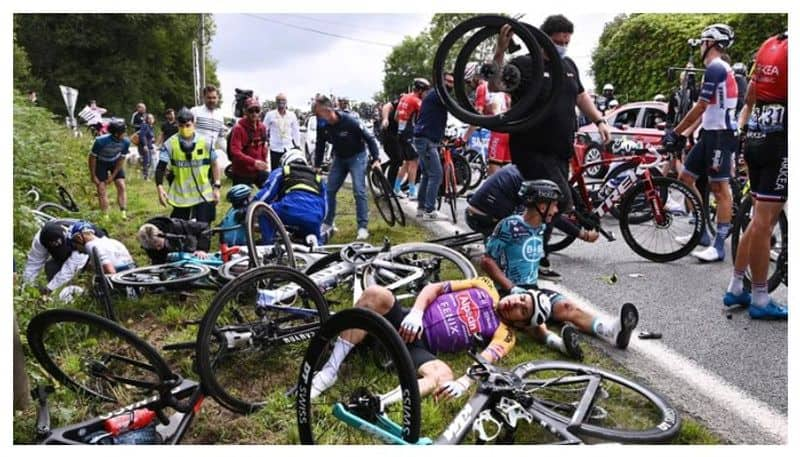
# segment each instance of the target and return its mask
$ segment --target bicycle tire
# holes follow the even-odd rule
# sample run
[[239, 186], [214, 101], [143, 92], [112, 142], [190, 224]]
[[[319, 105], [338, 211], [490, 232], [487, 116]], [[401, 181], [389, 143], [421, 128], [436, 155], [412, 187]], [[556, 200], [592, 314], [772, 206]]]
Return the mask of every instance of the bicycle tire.
[[[268, 374], [285, 375], [287, 368], [272, 370], [270, 364], [283, 362], [291, 364], [300, 357], [265, 357], [277, 347], [286, 347], [309, 340], [311, 336], [284, 341], [279, 335], [272, 343], [263, 338], [289, 319], [289, 313], [274, 320], [270, 314], [258, 315], [255, 310], [256, 291], [264, 281], [289, 281], [302, 287], [298, 294], [300, 299], [315, 309], [319, 323], [308, 321], [301, 324], [316, 332], [319, 324], [324, 323], [329, 317], [327, 303], [319, 289], [306, 275], [292, 268], [281, 265], [270, 265], [253, 268], [222, 287], [216, 295], [201, 321], [195, 347], [197, 371], [206, 390], [219, 404], [232, 411], [242, 414], [250, 414], [263, 407], [267, 394], [275, 388], [274, 382]], [[250, 345], [230, 347], [230, 336], [253, 339]], [[228, 379], [218, 368], [229, 361], [234, 368]], [[232, 317], [235, 323], [218, 325], [218, 320]], [[269, 371], [257, 375], [246, 372], [264, 368]], [[252, 322], [246, 321], [245, 317], [252, 317]], [[244, 316], [251, 310], [253, 315]], [[260, 338], [257, 343], [252, 343], [256, 338]], [[231, 303], [230, 309], [225, 308]]]
[[444, 197], [450, 207], [451, 216], [454, 224], [457, 224], [457, 216], [456, 199], [458, 194], [456, 181], [455, 166], [451, 163], [446, 163], [443, 168], [445, 180], [443, 180], [444, 188]]
[[284, 264], [294, 268], [296, 267], [291, 239], [287, 232], [283, 223], [279, 217], [271, 207], [264, 202], [258, 201], [250, 204], [247, 211], [246, 218], [246, 235], [248, 250], [248, 254], [251, 267], [263, 266], [268, 264], [266, 258], [259, 255], [258, 244], [259, 235], [256, 234], [261, 230], [255, 225], [263, 223], [261, 217], [266, 217], [268, 221], [274, 228], [275, 232], [273, 236], [278, 239], [278, 243], [277, 247], [273, 240], [267, 240], [272, 246], [272, 252], [279, 251], [277, 260], [277, 264]]
[[[788, 221], [785, 211], [781, 211], [778, 220], [778, 228], [780, 231], [782, 248], [775, 266], [770, 273], [768, 279], [768, 291], [771, 292], [778, 288], [786, 277], [786, 267], [784, 263], [788, 254]], [[733, 263], [739, 251], [738, 247], [740, 240], [751, 220], [752, 201], [752, 195], [747, 195], [742, 201], [739, 207], [739, 211], [731, 229], [731, 248]], [[743, 286], [744, 290], [750, 292], [752, 289], [752, 283], [751, 274], [748, 268], [743, 279]]]
[[62, 185], [58, 185], [58, 195], [62, 206], [67, 209], [71, 212], [79, 212], [79, 208], [69, 191], [64, 187]]
[[97, 247], [92, 248], [92, 268], [94, 268], [94, 275], [92, 287], [92, 291], [97, 301], [97, 303], [109, 319], [113, 321], [118, 320], [114, 310], [114, 306], [111, 300], [111, 284], [108, 283], [112, 280], [103, 271], [103, 267], [100, 263], [100, 257], [97, 253]]
[[416, 372], [407, 349], [396, 330], [387, 320], [373, 311], [361, 308], [350, 308], [338, 313], [325, 323], [309, 345], [302, 362], [298, 378], [297, 400], [295, 404], [299, 436], [302, 444], [312, 444], [316, 443], [312, 422], [315, 414], [311, 409], [314, 404], [310, 398], [313, 375], [327, 360], [325, 356], [326, 348], [331, 341], [342, 332], [349, 329], [358, 329], [366, 331], [372, 337], [381, 342], [391, 360], [398, 379], [403, 397], [402, 432], [402, 440], [412, 443], [418, 442], [421, 426], [421, 405]]
[[[609, 181], [616, 178], [620, 174], [625, 171], [631, 170], [636, 168], [636, 165], [631, 162], [627, 162], [611, 170], [604, 179], [603, 186]], [[629, 214], [629, 219], [630, 223], [636, 224], [646, 221], [647, 217], [642, 215], [631, 217]], [[610, 207], [610, 212], [615, 219], [619, 220], [620, 216], [619, 208], [619, 204]], [[651, 168], [650, 172], [653, 177], [664, 175], [656, 168]], [[642, 203], [641, 201], [634, 205], [634, 206], [639, 208]], [[666, 196], [662, 196], [662, 198], [666, 198]]]
[[375, 205], [384, 221], [391, 227], [395, 225], [396, 221], [396, 216], [394, 212], [392, 200], [393, 190], [389, 185], [383, 173], [375, 169], [371, 169], [369, 181], [370, 185], [369, 187], [372, 194]]
[[249, 269], [250, 258], [249, 257], [242, 257], [231, 260], [218, 267], [218, 272], [220, 277], [227, 282], [231, 281]]
[[[433, 254], [446, 259], [453, 263], [464, 277], [457, 279], [470, 279], [478, 276], [477, 271], [471, 261], [454, 249], [439, 244], [420, 242], [412, 242], [397, 245], [392, 247], [389, 252], [379, 255], [380, 259], [391, 261], [399, 257], [413, 255], [419, 253]], [[368, 265], [364, 270], [361, 279], [363, 289], [379, 283], [375, 280], [376, 272], [372, 265]], [[439, 282], [445, 279], [438, 276], [435, 276], [426, 282], [427, 278], [423, 280], [424, 284], [421, 283], [416, 286], [419, 290], [428, 283], [433, 282]], [[419, 261], [416, 257], [410, 261]]]
[[[525, 381], [526, 377], [544, 372], [563, 372], [564, 376], [558, 375], [543, 378], [529, 379], [525, 385], [536, 388], [534, 395], [546, 408], [546, 414], [561, 423], [568, 424], [573, 419], [572, 414], [560, 414], [564, 410], [574, 410], [574, 405], [565, 403], [570, 400], [564, 398], [564, 388], [559, 385], [572, 386], [578, 382], [577, 377], [571, 378], [570, 373], [579, 376], [588, 376], [599, 377], [601, 383], [613, 383], [614, 387], [606, 391], [610, 399], [612, 394], [630, 405], [640, 401], [650, 408], [654, 409], [652, 424], [641, 430], [619, 429], [585, 422], [586, 417], [577, 424], [574, 433], [612, 441], [627, 443], [658, 443], [668, 441], [675, 437], [681, 429], [681, 418], [677, 411], [662, 397], [647, 387], [624, 377], [599, 368], [576, 363], [556, 361], [537, 361], [518, 365], [511, 371]], [[589, 411], [603, 407], [601, 396], [595, 395], [595, 399]], [[556, 400], [543, 399], [546, 389], [551, 389], [557, 392]], [[625, 397], [621, 389], [628, 389], [631, 393], [629, 397]]]
[[[674, 240], [673, 234], [665, 232], [669, 242], [679, 247], [671, 251], [660, 253], [646, 248], [636, 239], [631, 230], [632, 226], [641, 227], [643, 223], [635, 224], [629, 220], [632, 208], [640, 194], [647, 192], [647, 181], [639, 181], [627, 192], [623, 195], [623, 199], [620, 205], [620, 230], [628, 246], [639, 255], [654, 262], [667, 262], [679, 259], [687, 255], [696, 247], [700, 240], [705, 226], [700, 199], [690, 188], [680, 181], [672, 178], [662, 177], [652, 177], [653, 188], [663, 188], [659, 195], [673, 191], [680, 192], [689, 202], [692, 209], [690, 215], [694, 216], [696, 221], [704, 221], [691, 225], [693, 235], [686, 244], [682, 245]], [[666, 201], [662, 200], [659, 210], [664, 216], [664, 227], [656, 227], [657, 230], [668, 229], [679, 220], [674, 215], [667, 213], [664, 209]]]
[[471, 170], [466, 158], [462, 155], [452, 150], [451, 157], [454, 168], [454, 173], [456, 180], [455, 179], [457, 190], [455, 194], [461, 196], [470, 188], [471, 182]]
[[[479, 186], [486, 177], [487, 167], [485, 160], [480, 152], [473, 150], [468, 150], [466, 153], [468, 161], [470, 165], [471, 173], [470, 185], [468, 190], [474, 190]], [[477, 176], [474, 174], [477, 173]]]
[[[81, 339], [65, 344], [68, 332], [59, 330], [58, 325], [67, 323], [82, 324], [91, 327], [93, 332], [83, 331], [86, 336], [101, 334], [105, 336], [96, 342], [100, 349], [120, 351], [116, 354], [104, 353], [105, 363], [122, 360], [133, 360], [146, 364], [139, 366], [131, 364], [134, 368], [140, 368], [156, 379], [129, 379], [141, 385], [128, 384], [151, 392], [164, 381], [175, 377], [165, 361], [153, 347], [132, 332], [101, 316], [73, 309], [51, 309], [38, 314], [29, 323], [26, 334], [31, 353], [46, 372], [60, 383], [83, 396], [95, 398], [108, 402], [118, 402], [117, 396], [100, 389], [104, 386], [103, 381], [117, 385], [97, 372], [97, 359], [90, 364], [83, 360], [79, 360], [77, 365], [70, 356], [58, 361], [52, 356], [56, 353], [50, 351], [49, 341], [53, 340], [54, 350], [77, 350], [87, 340]], [[130, 352], [122, 354], [123, 349], [132, 349], [142, 357], [134, 358]], [[89, 385], [80, 376], [85, 376], [98, 384]], [[127, 346], [111, 344], [117, 338]], [[144, 384], [152, 384], [149, 390]], [[66, 365], [61, 365], [62, 360]]]
[[393, 213], [395, 217], [395, 221], [398, 225], [402, 226], [406, 226], [406, 218], [405, 213], [400, 203], [399, 199], [397, 195], [392, 194], [390, 201], [392, 203]]
[[[554, 226], [549, 240], [545, 247], [547, 253], [557, 252], [566, 248], [572, 244], [577, 238], [575, 235], [567, 234]], [[574, 187], [570, 187], [570, 190], [575, 207], [574, 211], [586, 211], [583, 201]], [[573, 223], [578, 224], [577, 219], [574, 214], [568, 215], [568, 216]], [[556, 241], [551, 243], [553, 239], [553, 234], [556, 234]]]
[[[184, 260], [172, 263], [146, 266], [120, 272], [112, 275], [110, 279], [113, 284], [121, 286], [140, 287], [177, 287], [186, 285], [192, 283], [208, 276], [211, 270], [209, 266]], [[168, 273], [175, 273], [179, 275], [171, 279], [160, 279], [167, 276]], [[144, 279], [147, 277], [153, 278], [153, 280]]]

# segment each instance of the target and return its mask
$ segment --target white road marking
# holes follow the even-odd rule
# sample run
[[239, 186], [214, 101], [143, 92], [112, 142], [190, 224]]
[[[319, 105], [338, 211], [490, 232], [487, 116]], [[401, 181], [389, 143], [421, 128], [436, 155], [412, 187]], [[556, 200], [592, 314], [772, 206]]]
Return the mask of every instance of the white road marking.
[[[759, 429], [764, 433], [775, 436], [781, 443], [788, 443], [788, 418], [776, 411], [767, 404], [756, 399], [742, 390], [657, 341], [631, 338], [628, 349], [642, 355], [659, 367], [661, 373], [665, 373], [680, 382], [689, 385], [698, 393], [716, 404], [718, 408], [736, 416], [741, 421]], [[616, 317], [601, 310], [583, 297], [561, 285], [548, 281], [541, 280], [547, 283], [546, 288], [554, 290], [568, 297], [582, 307], [606, 318]]]

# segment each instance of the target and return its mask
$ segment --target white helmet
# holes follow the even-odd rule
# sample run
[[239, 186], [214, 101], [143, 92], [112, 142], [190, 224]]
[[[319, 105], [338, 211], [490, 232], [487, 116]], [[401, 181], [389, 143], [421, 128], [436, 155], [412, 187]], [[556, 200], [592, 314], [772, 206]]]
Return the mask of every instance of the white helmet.
[[613, 100], [612, 100], [608, 103], [608, 107], [611, 108], [615, 108], [619, 106], [619, 102], [615, 99]]
[[293, 162], [301, 162], [307, 166], [306, 158], [304, 152], [297, 148], [293, 148], [286, 152], [281, 158], [280, 163], [282, 167], [287, 165]]
[[465, 68], [464, 75], [464, 79], [468, 81], [474, 78], [478, 72], [479, 66], [478, 62], [468, 62]]
[[702, 32], [700, 38], [702, 40], [713, 40], [721, 49], [728, 49], [734, 44], [734, 33], [732, 28], [726, 24], [716, 23], [705, 28]]
[[610, 83], [606, 83], [603, 87], [603, 91], [609, 90], [614, 91], [614, 86], [611, 84]]
[[551, 313], [552, 305], [549, 296], [540, 290], [534, 289], [530, 289], [525, 292], [532, 298], [533, 310], [530, 320], [530, 326], [537, 326], [546, 322]]
[[656, 94], [654, 98], [654, 101], [659, 102], [667, 102], [667, 97], [662, 94]]

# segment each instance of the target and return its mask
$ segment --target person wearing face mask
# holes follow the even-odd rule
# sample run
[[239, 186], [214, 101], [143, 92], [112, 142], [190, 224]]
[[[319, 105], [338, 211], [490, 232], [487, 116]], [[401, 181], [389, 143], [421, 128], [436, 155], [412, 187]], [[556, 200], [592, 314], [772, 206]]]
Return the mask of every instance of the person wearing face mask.
[[[528, 129], [510, 134], [509, 143], [512, 163], [516, 164], [525, 180], [546, 179], [556, 182], [564, 196], [558, 209], [562, 212], [569, 212], [574, 208], [568, 183], [569, 161], [574, 151], [573, 144], [577, 124], [576, 105], [596, 126], [604, 144], [610, 142], [610, 129], [581, 83], [577, 66], [566, 54], [574, 29], [573, 23], [562, 15], [554, 15], [546, 18], [540, 30], [550, 37], [560, 55], [565, 80], [559, 92], [554, 95], [555, 101], [549, 114], [538, 124]], [[510, 24], [502, 26], [496, 43], [494, 61], [501, 67], [506, 64], [504, 57], [513, 34]], [[530, 54], [513, 58], [508, 64], [516, 66], [521, 71], [523, 80], [530, 78], [533, 67]], [[557, 280], [561, 276], [551, 269], [546, 251], [545, 256], [540, 262], [540, 277]], [[543, 94], [551, 90], [549, 74], [557, 69], [544, 55]], [[524, 95], [522, 86], [511, 93], [512, 105]], [[493, 91], [503, 90], [499, 80], [491, 80], [489, 89]], [[550, 235], [549, 227], [545, 234], [545, 247]]]
[[270, 170], [274, 170], [280, 168], [281, 158], [285, 152], [291, 149], [296, 148], [301, 144], [299, 126], [298, 121], [294, 112], [288, 110], [287, 98], [285, 94], [279, 93], [275, 99], [277, 108], [268, 112], [264, 118], [264, 124], [267, 128], [268, 134], [270, 165]]
[[[170, 217], [187, 220], [196, 219], [197, 221], [209, 223], [213, 222], [216, 204], [220, 197], [220, 172], [216, 152], [211, 144], [207, 143], [206, 138], [195, 130], [195, 116], [186, 108], [182, 108], [178, 113], [177, 117], [179, 132], [166, 141], [161, 151], [155, 177], [160, 204], [165, 207], [169, 205], [174, 207]], [[174, 177], [166, 191], [163, 185], [164, 177], [168, 168]]]

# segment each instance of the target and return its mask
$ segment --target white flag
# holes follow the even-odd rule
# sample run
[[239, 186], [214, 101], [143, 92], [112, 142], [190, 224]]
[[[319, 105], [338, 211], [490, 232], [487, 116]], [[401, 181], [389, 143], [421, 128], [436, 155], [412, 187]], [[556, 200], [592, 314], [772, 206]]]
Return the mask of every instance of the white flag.
[[78, 90], [67, 86], [59, 85], [62, 95], [66, 105], [68, 114], [71, 119], [74, 119], [74, 113], [78, 94]]

